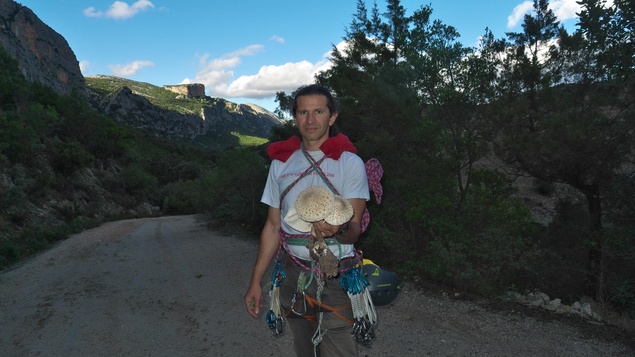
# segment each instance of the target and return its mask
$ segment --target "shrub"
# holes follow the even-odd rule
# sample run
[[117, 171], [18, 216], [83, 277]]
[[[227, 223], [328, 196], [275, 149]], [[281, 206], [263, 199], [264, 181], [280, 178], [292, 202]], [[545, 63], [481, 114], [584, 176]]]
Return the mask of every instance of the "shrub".
[[155, 197], [158, 192], [158, 180], [154, 176], [135, 165], [130, 165], [123, 170], [121, 175], [124, 181], [126, 192], [140, 199]]
[[76, 141], [70, 142], [62, 142], [57, 144], [57, 155], [53, 158], [53, 162], [52, 164], [54, 169], [62, 174], [70, 174], [76, 170], [87, 166], [94, 161], [94, 157], [85, 150], [80, 143]]
[[454, 285], [484, 295], [495, 295], [515, 283], [517, 279], [533, 269], [538, 252], [535, 240], [536, 232], [529, 212], [520, 202], [510, 198], [513, 189], [503, 176], [491, 171], [475, 171], [471, 177], [472, 183], [463, 209], [458, 213], [456, 221], [447, 227], [444, 234], [436, 236], [430, 245], [431, 251], [430, 255], [431, 263], [428, 267], [435, 278], [448, 281]]
[[260, 228], [264, 222], [266, 215], [266, 207], [260, 204], [260, 200], [267, 176], [267, 167], [264, 159], [251, 149], [235, 149], [224, 152], [217, 161], [217, 167], [204, 173], [200, 181], [197, 205], [198, 210], [212, 213], [213, 217], [222, 219], [228, 223], [237, 223], [243, 225], [249, 230]]

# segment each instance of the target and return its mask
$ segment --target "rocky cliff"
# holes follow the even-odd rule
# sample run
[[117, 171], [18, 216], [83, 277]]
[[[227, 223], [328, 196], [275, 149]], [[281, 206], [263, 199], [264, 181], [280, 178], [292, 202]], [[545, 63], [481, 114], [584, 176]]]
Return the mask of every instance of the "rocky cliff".
[[126, 125], [151, 132], [160, 137], [168, 139], [195, 139], [202, 136], [218, 137], [231, 132], [236, 132], [243, 135], [268, 138], [273, 127], [283, 124], [283, 120], [261, 107], [251, 104], [236, 104], [220, 98], [214, 98], [200, 94], [201, 85], [196, 87], [176, 86], [166, 86], [160, 87], [147, 83], [134, 81], [113, 76], [98, 75], [86, 77], [87, 83], [94, 105], [103, 113]]
[[10, 55], [18, 61], [20, 71], [28, 81], [41, 83], [52, 88], [59, 93], [68, 94], [74, 89], [86, 95], [86, 86], [76, 56], [63, 37], [40, 20], [30, 9], [10, 0], [0, 0], [0, 43]]
[[[19, 70], [28, 81], [41, 83], [61, 94], [68, 94], [75, 90], [93, 99], [93, 103], [105, 114], [132, 127], [148, 130], [166, 139], [191, 139], [211, 133], [222, 134], [235, 131], [243, 135], [255, 136], [265, 138], [269, 137], [271, 128], [283, 122], [276, 116], [260, 107], [249, 105], [240, 105], [217, 98], [211, 98], [205, 95], [205, 88], [203, 84], [153, 86], [151, 95], [129, 84], [135, 82], [117, 78], [115, 82], [125, 84], [117, 86], [114, 93], [110, 90], [97, 93], [88, 86], [80, 70], [78, 60], [66, 40], [62, 36], [40, 20], [30, 9], [11, 0], [0, 0], [0, 44], [10, 56], [17, 60]], [[167, 105], [160, 101], [154, 100], [157, 92], [159, 97], [165, 98], [169, 95], [171, 99]], [[191, 101], [197, 101], [196, 110], [179, 110], [184, 107], [192, 107]], [[113, 76], [94, 76], [113, 81]]]
[[198, 83], [192, 84], [170, 85], [164, 85], [163, 88], [184, 96], [188, 98], [203, 98], [206, 96], [205, 91], [205, 85]]

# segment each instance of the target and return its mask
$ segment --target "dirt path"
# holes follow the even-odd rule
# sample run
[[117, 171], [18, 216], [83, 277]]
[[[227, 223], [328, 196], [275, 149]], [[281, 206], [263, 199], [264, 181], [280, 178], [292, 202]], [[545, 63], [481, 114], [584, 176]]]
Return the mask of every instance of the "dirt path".
[[[74, 236], [14, 269], [0, 274], [0, 356], [290, 356], [288, 335], [277, 339], [271, 336], [263, 318], [254, 321], [243, 309], [242, 300], [257, 247], [255, 241], [216, 235], [194, 216], [179, 216], [113, 222]], [[634, 356], [635, 351], [627, 345], [595, 335], [587, 329], [552, 319], [541, 319], [516, 312], [496, 313], [477, 303], [433, 297], [407, 286], [393, 307], [378, 309], [380, 321], [374, 348], [361, 351], [362, 356]]]

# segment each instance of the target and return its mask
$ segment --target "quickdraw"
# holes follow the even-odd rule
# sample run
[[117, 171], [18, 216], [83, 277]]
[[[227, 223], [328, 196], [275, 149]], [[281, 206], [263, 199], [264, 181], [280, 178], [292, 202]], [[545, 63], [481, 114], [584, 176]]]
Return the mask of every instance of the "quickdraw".
[[271, 289], [269, 293], [270, 301], [270, 309], [266, 315], [266, 321], [274, 336], [278, 336], [283, 333], [284, 321], [281, 305], [280, 296], [280, 287], [286, 277], [286, 273], [282, 266], [282, 260], [280, 259], [277, 263], [272, 274]]
[[340, 284], [347, 293], [351, 301], [354, 320], [351, 332], [357, 342], [364, 346], [369, 347], [372, 343], [375, 336], [375, 329], [377, 322], [377, 316], [370, 292], [367, 287], [368, 283], [361, 273], [359, 268], [352, 268], [343, 273], [340, 279]]

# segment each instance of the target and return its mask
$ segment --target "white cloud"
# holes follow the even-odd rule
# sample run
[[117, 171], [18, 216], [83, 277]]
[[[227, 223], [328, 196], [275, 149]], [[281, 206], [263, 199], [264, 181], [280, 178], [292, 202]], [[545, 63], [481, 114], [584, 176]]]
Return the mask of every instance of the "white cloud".
[[533, 2], [529, 1], [524, 1], [524, 2], [516, 6], [508, 17], [507, 28], [511, 29], [515, 27], [522, 21], [525, 14], [530, 13], [533, 9]]
[[126, 19], [134, 16], [141, 11], [149, 10], [147, 9], [151, 8], [155, 8], [151, 1], [145, 0], [138, 0], [131, 5], [127, 3], [122, 1], [116, 1], [111, 5], [107, 11], [96, 11], [94, 7], [91, 6], [83, 11], [84, 15], [90, 17], [104, 17], [116, 19]]
[[276, 42], [280, 43], [284, 43], [285, 41], [285, 39], [283, 37], [275, 35], [274, 34], [271, 38], [270, 36], [270, 40]]
[[285, 91], [289, 92], [294, 90], [301, 85], [312, 83], [317, 66], [307, 61], [303, 61], [292, 63], [286, 63], [282, 65], [270, 65], [261, 67], [257, 74], [253, 75], [242, 76], [233, 81], [222, 93], [215, 93], [211, 95], [230, 98], [235, 97], [261, 98], [274, 96], [277, 91]]
[[[295, 90], [302, 85], [313, 83], [315, 74], [331, 67], [331, 63], [329, 59], [330, 51], [324, 54], [323, 58], [315, 64], [305, 60], [275, 65], [262, 66], [255, 75], [244, 75], [234, 79], [234, 69], [241, 64], [240, 56], [254, 55], [263, 50], [262, 46], [257, 45], [247, 47], [221, 57], [210, 59], [208, 54], [200, 57], [199, 62], [200, 70], [193, 79], [185, 78], [181, 83], [201, 83], [205, 85], [207, 94], [214, 97], [231, 98], [244, 98], [259, 99], [275, 97], [276, 92], [283, 91], [289, 93]], [[342, 47], [345, 43], [339, 43], [338, 48]]]
[[138, 60], [126, 65], [115, 65], [107, 66], [112, 70], [113, 75], [121, 77], [128, 77], [133, 75], [137, 73], [142, 69], [150, 66], [154, 66], [154, 62]]
[[80, 72], [81, 70], [82, 74], [88, 73], [90, 69], [90, 65], [89, 61], [85, 60], [83, 60], [79, 62]]
[[257, 45], [251, 45], [228, 54], [224, 56], [226, 57], [230, 57], [249, 56], [253, 56], [265, 49], [264, 48], [264, 47], [265, 46], [256, 44]]
[[198, 75], [204, 75], [208, 72], [219, 71], [229, 68], [234, 68], [240, 64], [241, 60], [239, 56], [234, 57], [216, 58], [208, 61], [209, 55], [207, 54], [202, 56], [199, 60], [199, 67], [201, 68]]
[[577, 18], [576, 12], [577, 13], [581, 12], [581, 7], [576, 1], [578, 0], [555, 0], [550, 2], [549, 7], [554, 13], [560, 22], [564, 22], [564, 21]]
[[[577, 18], [576, 12], [577, 13], [581, 12], [581, 6], [575, 2], [579, 0], [551, 0], [548, 7], [553, 11], [559, 21], [563, 22], [568, 20]], [[507, 27], [510, 29], [514, 28], [522, 22], [524, 15], [533, 12], [533, 1], [524, 1], [513, 9], [512, 13], [508, 17]]]

